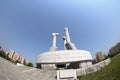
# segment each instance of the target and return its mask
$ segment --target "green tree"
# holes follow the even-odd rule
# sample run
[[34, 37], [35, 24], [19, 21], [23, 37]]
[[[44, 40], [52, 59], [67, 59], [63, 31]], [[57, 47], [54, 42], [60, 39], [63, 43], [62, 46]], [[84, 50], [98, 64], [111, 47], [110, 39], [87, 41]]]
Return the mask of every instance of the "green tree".
[[28, 64], [27, 62], [27, 66], [32, 67], [33, 67], [33, 65], [30, 61]]
[[4, 51], [0, 50], [0, 56], [4, 58], [6, 58], [6, 55]]
[[120, 53], [120, 42], [118, 43], [109, 50], [109, 52], [108, 56], [111, 57], [112, 57]]

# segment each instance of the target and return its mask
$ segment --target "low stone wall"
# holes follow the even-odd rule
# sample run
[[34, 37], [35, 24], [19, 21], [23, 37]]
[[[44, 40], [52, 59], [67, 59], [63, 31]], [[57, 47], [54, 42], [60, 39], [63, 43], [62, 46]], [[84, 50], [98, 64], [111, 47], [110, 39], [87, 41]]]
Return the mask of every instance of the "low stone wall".
[[81, 76], [89, 74], [97, 71], [109, 64], [111, 61], [111, 59], [109, 58], [105, 60], [100, 62], [88, 67], [84, 68], [76, 69], [77, 76]]

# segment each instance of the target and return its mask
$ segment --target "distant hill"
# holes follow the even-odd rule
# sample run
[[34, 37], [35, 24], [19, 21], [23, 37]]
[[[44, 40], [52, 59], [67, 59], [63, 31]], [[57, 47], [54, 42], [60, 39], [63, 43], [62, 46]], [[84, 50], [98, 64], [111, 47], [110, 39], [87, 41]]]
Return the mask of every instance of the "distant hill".
[[79, 77], [78, 76], [79, 80], [120, 80], [120, 54], [118, 54], [118, 55], [114, 57], [111, 59], [111, 63], [107, 66], [96, 72], [85, 76]]

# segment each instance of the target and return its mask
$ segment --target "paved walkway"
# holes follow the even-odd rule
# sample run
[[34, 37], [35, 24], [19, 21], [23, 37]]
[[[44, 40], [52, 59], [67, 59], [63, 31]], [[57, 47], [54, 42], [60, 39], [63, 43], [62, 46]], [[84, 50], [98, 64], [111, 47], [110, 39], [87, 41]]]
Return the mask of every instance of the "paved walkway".
[[42, 70], [38, 69], [25, 66], [17, 66], [14, 64], [0, 57], [0, 80], [56, 80], [56, 70], [48, 70], [50, 71], [46, 70]]

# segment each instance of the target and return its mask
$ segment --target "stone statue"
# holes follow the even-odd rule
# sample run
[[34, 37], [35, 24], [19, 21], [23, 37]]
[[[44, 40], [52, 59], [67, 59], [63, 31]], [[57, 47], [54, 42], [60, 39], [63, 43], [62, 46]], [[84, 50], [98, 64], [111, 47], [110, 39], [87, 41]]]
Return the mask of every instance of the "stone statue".
[[51, 46], [50, 51], [56, 51], [57, 50], [56, 41], [56, 37], [59, 36], [59, 33], [52, 33], [53, 41], [52, 48]]

